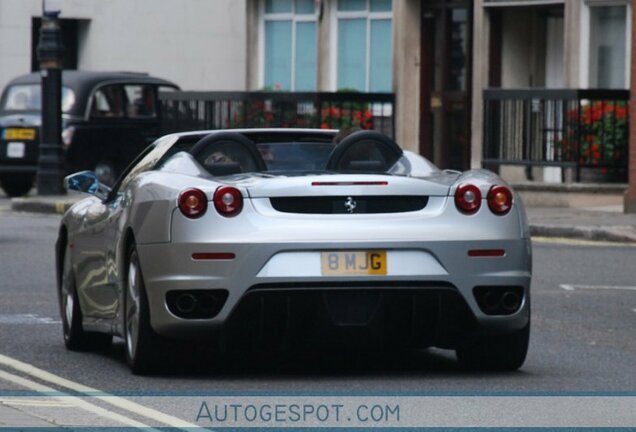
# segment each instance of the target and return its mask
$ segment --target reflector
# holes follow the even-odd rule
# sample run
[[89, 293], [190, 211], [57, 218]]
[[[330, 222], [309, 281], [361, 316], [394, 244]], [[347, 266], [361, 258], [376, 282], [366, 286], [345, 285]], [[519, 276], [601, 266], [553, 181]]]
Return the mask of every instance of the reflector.
[[232, 260], [236, 257], [234, 253], [218, 252], [216, 253], [192, 253], [192, 260]]
[[505, 250], [501, 249], [478, 249], [476, 250], [469, 250], [468, 252], [468, 256], [473, 257], [501, 257], [505, 256]]

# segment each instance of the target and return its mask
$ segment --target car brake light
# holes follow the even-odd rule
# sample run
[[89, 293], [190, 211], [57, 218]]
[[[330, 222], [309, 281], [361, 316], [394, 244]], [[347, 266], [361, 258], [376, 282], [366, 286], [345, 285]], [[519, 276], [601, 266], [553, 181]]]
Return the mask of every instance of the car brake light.
[[330, 182], [314, 181], [311, 186], [388, 186], [388, 181], [350, 181]]
[[215, 207], [219, 214], [226, 217], [232, 217], [238, 215], [241, 211], [243, 207], [243, 197], [241, 193], [237, 188], [229, 186], [220, 186], [215, 192], [213, 200]]
[[489, 208], [494, 214], [499, 215], [504, 215], [508, 213], [512, 207], [512, 193], [510, 189], [504, 186], [498, 185], [500, 186], [493, 186], [489, 191], [487, 199]]
[[470, 184], [463, 184], [458, 187], [455, 194], [455, 204], [460, 211], [466, 214], [472, 214], [477, 212], [481, 205], [481, 192], [477, 186]]
[[183, 215], [189, 218], [194, 219], [198, 218], [204, 215], [207, 209], [207, 198], [204, 192], [195, 188], [191, 188], [181, 192], [178, 199], [178, 206]]

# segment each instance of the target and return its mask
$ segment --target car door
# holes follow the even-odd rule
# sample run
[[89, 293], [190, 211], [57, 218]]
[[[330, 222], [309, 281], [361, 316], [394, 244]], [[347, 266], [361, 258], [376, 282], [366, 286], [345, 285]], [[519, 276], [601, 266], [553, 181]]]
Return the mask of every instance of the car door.
[[[138, 174], [151, 168], [160, 154], [152, 144], [131, 163], [105, 199], [94, 197], [86, 203], [80, 214], [81, 223], [74, 235], [73, 246], [77, 252], [76, 282], [82, 310], [86, 317], [98, 319], [111, 319], [117, 316], [121, 291], [121, 250], [122, 230], [134, 190], [133, 181]], [[160, 151], [166, 151], [163, 147]]]
[[75, 250], [76, 262], [76, 286], [82, 311], [85, 318], [100, 319], [108, 319], [114, 316], [116, 305], [116, 295], [108, 274], [111, 268], [108, 258], [107, 248], [105, 248], [105, 235], [112, 211], [113, 206], [95, 197], [85, 203], [80, 212], [81, 223], [76, 229], [70, 243], [71, 247]]

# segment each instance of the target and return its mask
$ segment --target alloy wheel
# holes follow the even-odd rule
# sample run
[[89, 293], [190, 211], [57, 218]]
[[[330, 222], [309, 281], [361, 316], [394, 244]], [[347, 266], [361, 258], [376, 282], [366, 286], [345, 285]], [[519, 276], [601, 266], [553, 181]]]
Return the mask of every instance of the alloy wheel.
[[69, 337], [73, 323], [74, 303], [74, 293], [72, 288], [70, 254], [70, 249], [68, 244], [65, 249], [62, 274], [61, 289], [62, 310], [65, 320], [64, 333], [65, 339]]
[[133, 254], [129, 263], [126, 292], [126, 346], [129, 358], [134, 359], [136, 355], [137, 347], [139, 337], [140, 305], [138, 268], [136, 258]]

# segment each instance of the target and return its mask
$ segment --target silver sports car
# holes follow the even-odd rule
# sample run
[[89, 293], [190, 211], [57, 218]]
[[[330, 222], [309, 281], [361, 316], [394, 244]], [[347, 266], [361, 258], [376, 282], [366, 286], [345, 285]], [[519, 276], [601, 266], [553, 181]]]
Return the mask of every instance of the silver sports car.
[[437, 347], [455, 350], [460, 363], [473, 368], [511, 370], [523, 365], [528, 347], [530, 319], [531, 242], [525, 212], [519, 197], [498, 176], [486, 170], [442, 171], [418, 154], [403, 150], [392, 140], [374, 131], [358, 131], [342, 137], [332, 130], [255, 129], [180, 133], [162, 137], [148, 147], [124, 173], [112, 189], [100, 184], [93, 172], [80, 172], [66, 178], [67, 188], [92, 195], [76, 203], [62, 218], [56, 250], [58, 291], [66, 345], [70, 350], [111, 343], [113, 335], [124, 339], [127, 360], [134, 374], [153, 370], [174, 341], [215, 344], [227, 349], [246, 347], [265, 350], [308, 345], [353, 347], [368, 344], [379, 349]]

